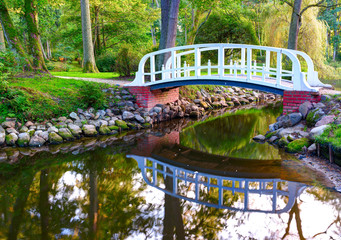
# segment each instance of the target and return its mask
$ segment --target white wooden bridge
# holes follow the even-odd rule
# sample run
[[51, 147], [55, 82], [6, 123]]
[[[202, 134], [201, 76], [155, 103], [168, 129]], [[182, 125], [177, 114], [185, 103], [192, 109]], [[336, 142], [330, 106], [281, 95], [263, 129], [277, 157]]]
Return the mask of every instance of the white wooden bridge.
[[[312, 60], [308, 55], [303, 52], [272, 47], [237, 44], [201, 44], [176, 47], [153, 52], [146, 55], [140, 61], [139, 68], [134, 81], [128, 86], [149, 86], [151, 90], [188, 85], [197, 85], [205, 84], [235, 86], [248, 88], [283, 94], [284, 91], [299, 91], [318, 92], [320, 87], [330, 87], [330, 85], [323, 84], [318, 78], [318, 74], [314, 69], [314, 65]], [[160, 57], [166, 59], [160, 69], [157, 69], [156, 64]]]
[[[294, 204], [296, 199], [307, 186], [306, 184], [275, 179], [240, 178], [216, 175], [183, 168], [149, 157], [133, 155], [126, 156], [133, 158], [137, 161], [143, 177], [147, 184], [165, 193], [174, 197], [204, 205], [206, 206], [237, 211], [272, 213], [281, 213], [290, 211]], [[258, 200], [267, 202], [266, 206], [260, 206], [256, 202], [258, 197]]]

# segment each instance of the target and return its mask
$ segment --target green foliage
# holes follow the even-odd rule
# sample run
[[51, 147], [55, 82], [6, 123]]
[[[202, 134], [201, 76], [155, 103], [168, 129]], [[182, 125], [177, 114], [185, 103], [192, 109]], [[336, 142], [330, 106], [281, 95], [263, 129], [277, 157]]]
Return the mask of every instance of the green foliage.
[[98, 108], [103, 107], [103, 106], [105, 102], [105, 95], [104, 93], [98, 85], [94, 83], [86, 82], [82, 87], [80, 90], [80, 96], [84, 105], [84, 107], [91, 107]]
[[98, 78], [107, 79], [111, 79], [114, 77], [119, 77], [119, 74], [114, 72], [110, 72], [92, 73], [75, 72], [71, 72], [71, 71], [69, 72], [51, 72], [52, 75], [57, 76], [75, 77], [88, 78]]
[[100, 72], [112, 72], [114, 71], [116, 55], [111, 52], [107, 52], [101, 55], [96, 58], [96, 63], [97, 67]]
[[118, 53], [116, 61], [116, 70], [120, 75], [121, 76], [130, 76], [132, 72], [136, 72], [138, 70], [138, 66], [140, 58], [141, 52], [137, 51], [139, 50], [135, 48], [134, 49], [132, 45], [128, 44], [123, 44], [125, 45], [122, 45]]
[[25, 64], [24, 59], [17, 54], [12, 51], [8, 50], [4, 50], [6, 51], [0, 51], [0, 81], [5, 80], [9, 77], [14, 75], [20, 72], [22, 72], [24, 64]]

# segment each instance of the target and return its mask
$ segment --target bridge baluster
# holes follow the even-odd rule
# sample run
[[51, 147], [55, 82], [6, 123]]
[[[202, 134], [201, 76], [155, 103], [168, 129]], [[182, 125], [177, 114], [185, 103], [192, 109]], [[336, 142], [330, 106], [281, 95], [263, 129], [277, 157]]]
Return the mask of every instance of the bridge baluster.
[[179, 56], [181, 55], [177, 56], [177, 70], [178, 68], [177, 73], [177, 77], [180, 78], [181, 78], [181, 56]]
[[262, 71], [262, 81], [265, 81], [265, 74], [266, 76], [265, 72], [266, 70], [265, 69], [265, 65], [263, 62]]
[[209, 58], [208, 63], [208, 76], [211, 76], [211, 62]]
[[234, 76], [236, 79], [237, 75], [237, 64], [238, 64], [236, 60], [234, 63]]
[[[270, 72], [270, 58], [271, 54], [270, 56], [271, 52], [268, 50], [266, 50], [266, 71], [269, 72]], [[269, 77], [269, 73], [268, 75], [267, 73], [265, 77]]]
[[251, 79], [251, 75], [252, 75], [251, 71], [252, 65], [252, 50], [251, 48], [247, 48], [247, 76], [246, 81], [250, 81]]
[[281, 84], [281, 80], [282, 64], [282, 52], [277, 52], [277, 64], [276, 79], [276, 86], [280, 86]]
[[201, 52], [199, 48], [197, 46], [195, 49], [195, 76], [201, 76], [201, 71], [200, 67], [201, 65]]
[[163, 63], [162, 65], [162, 69], [161, 67], [162, 71], [162, 80], [166, 79], [165, 76], [165, 67]]
[[219, 74], [222, 78], [224, 75], [224, 49], [223, 45], [220, 45], [218, 51], [218, 76]]
[[245, 74], [245, 48], [241, 48], [241, 67], [242, 71], [241, 69], [241, 74], [245, 75], [243, 74]]
[[187, 70], [186, 72], [187, 68], [187, 64], [185, 60], [184, 63], [183, 70], [184, 68], [183, 73], [184, 71], [184, 77], [187, 77]]
[[155, 55], [152, 55], [150, 58], [150, 70], [151, 78], [151, 82], [155, 82]]
[[229, 72], [232, 76], [233, 68], [233, 61], [234, 60], [230, 59], [230, 67]]

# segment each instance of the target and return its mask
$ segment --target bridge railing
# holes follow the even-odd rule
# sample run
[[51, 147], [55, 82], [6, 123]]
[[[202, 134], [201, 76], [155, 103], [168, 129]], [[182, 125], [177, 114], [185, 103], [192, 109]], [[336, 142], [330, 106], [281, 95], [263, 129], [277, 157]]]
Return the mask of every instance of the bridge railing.
[[[147, 54], [140, 61], [139, 68], [134, 81], [129, 85], [134, 86], [145, 86], [174, 81], [195, 80], [225, 80], [243, 82], [248, 82], [254, 84], [263, 85], [285, 90], [318, 91], [308, 83], [310, 82], [319, 85], [319, 80], [312, 61], [308, 55], [302, 52], [279, 48], [238, 44], [200, 44], [194, 45], [184, 46], [161, 50]], [[265, 59], [262, 63], [257, 62], [255, 51], [264, 53]], [[301, 56], [306, 63], [307, 68], [306, 72], [302, 71], [300, 61], [297, 56]], [[213, 52], [215, 60], [204, 58], [206, 52]], [[157, 67], [159, 59], [164, 59], [162, 66]]]
[[[272, 213], [277, 213], [288, 212], [292, 207], [296, 199], [307, 186], [300, 183], [284, 181], [279, 179], [254, 179], [230, 177], [210, 174], [182, 168], [148, 157], [133, 155], [126, 156], [133, 158], [137, 161], [143, 177], [147, 184], [171, 196], [212, 207], [237, 211]], [[258, 195], [264, 202], [264, 196], [267, 198], [269, 205], [260, 207], [256, 204], [250, 204], [251, 200], [254, 202]], [[282, 202], [278, 202], [281, 198]], [[281, 186], [286, 184], [286, 187]]]

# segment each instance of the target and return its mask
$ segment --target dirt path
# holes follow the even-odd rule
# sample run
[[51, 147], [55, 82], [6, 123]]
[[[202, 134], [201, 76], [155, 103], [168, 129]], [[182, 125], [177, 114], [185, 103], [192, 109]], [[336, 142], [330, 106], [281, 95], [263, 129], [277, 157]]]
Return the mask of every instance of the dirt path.
[[70, 79], [86, 81], [92, 82], [105, 83], [112, 85], [118, 86], [119, 87], [123, 87], [125, 85], [129, 83], [131, 83], [131, 81], [121, 80], [104, 79], [98, 78], [88, 78], [74, 77], [58, 76], [54, 76], [54, 77], [66, 79]]

